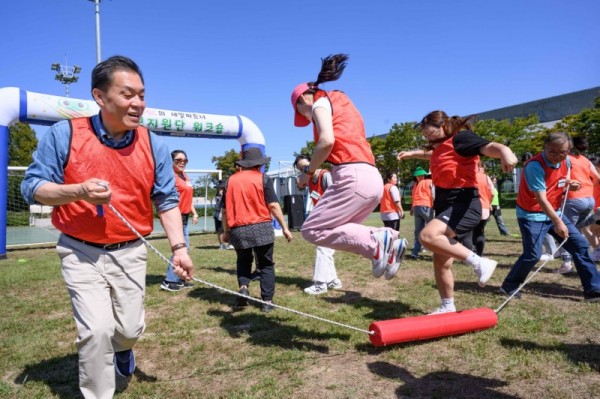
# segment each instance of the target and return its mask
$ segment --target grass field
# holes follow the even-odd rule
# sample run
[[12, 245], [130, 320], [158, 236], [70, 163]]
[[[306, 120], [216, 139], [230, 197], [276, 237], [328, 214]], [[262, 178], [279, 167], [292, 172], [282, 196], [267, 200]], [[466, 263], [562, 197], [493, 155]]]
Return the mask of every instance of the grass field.
[[[121, 387], [118, 398], [562, 398], [600, 398], [600, 304], [584, 303], [577, 274], [562, 276], [549, 271], [561, 262], [551, 262], [523, 289], [523, 299], [511, 301], [500, 314], [496, 328], [471, 334], [379, 348], [371, 345], [367, 334], [280, 310], [265, 315], [254, 305], [243, 311], [233, 311], [234, 296], [198, 283], [194, 289], [171, 293], [159, 290], [166, 266], [154, 253], [149, 253], [146, 301], [147, 330], [135, 348], [139, 367], [127, 387]], [[9, 250], [8, 259], [0, 262], [0, 398], [80, 398], [77, 376], [76, 330], [67, 293], [60, 272], [60, 265], [54, 249]], [[275, 248], [277, 304], [365, 330], [372, 321], [424, 315], [437, 307], [439, 300], [433, 277], [430, 253], [425, 253], [423, 261], [404, 261], [395, 280], [373, 279], [369, 261], [348, 253], [336, 253], [336, 267], [345, 287], [314, 298], [300, 291], [310, 283], [315, 250], [296, 233], [292, 244], [278, 237]], [[457, 308], [462, 309], [482, 307], [497, 308], [505, 299], [498, 294], [498, 287], [522, 249], [519, 238], [500, 236], [493, 220], [488, 224], [486, 254], [500, 263], [487, 288], [479, 288], [471, 268], [459, 262], [454, 266]], [[214, 233], [191, 236], [197, 277], [225, 288], [236, 290], [235, 252], [219, 250]], [[405, 219], [400, 230], [412, 245], [413, 220]], [[512, 233], [518, 232], [513, 210], [505, 210], [505, 218]], [[164, 254], [170, 253], [165, 239], [150, 241]], [[374, 214], [366, 223], [379, 226], [378, 214]], [[259, 296], [258, 283], [250, 286], [252, 296]]]

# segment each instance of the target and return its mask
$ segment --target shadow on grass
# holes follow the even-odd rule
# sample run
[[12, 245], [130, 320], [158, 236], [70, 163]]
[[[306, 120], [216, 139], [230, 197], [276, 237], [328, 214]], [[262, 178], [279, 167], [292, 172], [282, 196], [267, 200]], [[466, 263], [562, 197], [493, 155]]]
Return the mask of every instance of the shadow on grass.
[[410, 397], [429, 398], [484, 398], [515, 399], [520, 397], [495, 391], [494, 389], [508, 385], [508, 383], [494, 379], [479, 377], [447, 371], [441, 371], [433, 372], [419, 378], [414, 376], [407, 370], [401, 367], [385, 362], [380, 361], [367, 364], [368, 368], [372, 373], [387, 379], [396, 380], [402, 384], [397, 388], [395, 393], [398, 398]]
[[595, 371], [600, 372], [600, 345], [596, 344], [567, 344], [561, 343], [554, 345], [541, 345], [535, 342], [510, 339], [500, 339], [500, 345], [513, 349], [523, 349], [529, 351], [563, 352], [575, 365], [581, 364], [585, 364]]
[[[43, 383], [49, 387], [52, 393], [62, 399], [83, 398], [79, 387], [78, 354], [73, 354], [41, 361], [36, 364], [26, 366], [24, 370], [15, 378], [15, 384], [24, 385], [29, 381], [38, 381]], [[135, 378], [141, 382], [157, 382], [157, 377], [146, 374], [136, 366], [134, 373]], [[118, 376], [116, 383], [116, 393], [126, 390], [128, 384], [128, 380]]]
[[38, 381], [43, 383], [49, 387], [53, 394], [63, 399], [78, 398], [83, 398], [79, 389], [78, 372], [78, 358], [77, 354], [73, 354], [41, 361], [36, 364], [26, 366], [22, 373], [19, 374], [15, 380], [15, 384], [24, 385], [29, 381]]
[[[304, 329], [298, 326], [294, 326], [283, 324], [287, 321], [274, 316], [272, 312], [269, 316], [253, 313], [227, 312], [218, 310], [208, 311], [209, 315], [221, 318], [220, 324], [229, 334], [233, 338], [242, 338], [246, 337], [248, 342], [252, 344], [269, 347], [278, 346], [286, 350], [295, 349], [305, 351], [313, 351], [321, 353], [328, 353], [330, 346], [316, 344], [311, 341], [326, 341], [332, 339], [336, 339], [345, 341], [351, 338], [348, 334], [332, 333], [322, 333], [309, 329]], [[281, 311], [276, 309], [274, 312]]]

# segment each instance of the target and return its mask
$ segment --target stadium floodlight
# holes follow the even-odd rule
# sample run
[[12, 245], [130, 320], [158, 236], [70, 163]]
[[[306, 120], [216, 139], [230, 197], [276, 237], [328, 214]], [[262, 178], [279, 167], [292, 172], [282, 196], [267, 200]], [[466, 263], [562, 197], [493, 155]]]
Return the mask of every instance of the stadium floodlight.
[[62, 65], [58, 63], [53, 63], [51, 66], [51, 70], [57, 71], [57, 74], [55, 76], [55, 80], [59, 81], [60, 83], [65, 84], [66, 90], [66, 96], [69, 97], [69, 84], [78, 82], [78, 78], [77, 74], [81, 72], [81, 66], [74, 66]]

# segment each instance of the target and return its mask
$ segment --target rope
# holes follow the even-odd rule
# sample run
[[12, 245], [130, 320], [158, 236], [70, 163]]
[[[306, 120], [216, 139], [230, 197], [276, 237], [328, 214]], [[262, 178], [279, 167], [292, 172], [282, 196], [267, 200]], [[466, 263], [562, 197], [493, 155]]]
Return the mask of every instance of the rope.
[[[526, 284], [545, 266], [548, 262], [554, 258], [554, 256], [566, 242], [568, 238], [567, 236], [556, 249], [553, 253], [552, 256], [542, 263], [522, 284], [495, 310], [496, 315], [507, 305], [509, 301], [513, 299]], [[564, 197], [561, 208], [561, 219], [566, 205], [566, 204], [569, 185], [567, 184], [566, 189], [565, 187]]]
[[[375, 332], [358, 328], [353, 326], [341, 323], [313, 315], [265, 301], [233, 291], [201, 279], [195, 278], [191, 279], [195, 281], [224, 292], [229, 293], [244, 298], [263, 304], [268, 305], [302, 316], [329, 323], [335, 325], [371, 335], [375, 335]], [[142, 236], [121, 214], [112, 204], [108, 203], [107, 205], [124, 224], [149, 248], [154, 252], [163, 260], [173, 267], [174, 267], [173, 263], [168, 259]]]

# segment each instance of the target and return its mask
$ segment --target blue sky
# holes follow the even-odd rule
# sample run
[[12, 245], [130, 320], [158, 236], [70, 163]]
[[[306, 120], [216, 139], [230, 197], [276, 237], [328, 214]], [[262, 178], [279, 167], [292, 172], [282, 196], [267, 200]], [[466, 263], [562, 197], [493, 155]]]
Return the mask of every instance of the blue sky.
[[[394, 123], [415, 121], [436, 108], [452, 114], [470, 114], [565, 93], [600, 86], [600, 43], [598, 33], [599, 0], [533, 0], [473, 1], [421, 0], [326, 1], [224, 0], [212, 1], [190, 0], [151, 1], [130, 0], [103, 0], [100, 4], [102, 59], [119, 53], [133, 58], [144, 71], [148, 107], [222, 115], [243, 115], [255, 122], [266, 137], [266, 151], [276, 169], [278, 161], [289, 161], [312, 136], [311, 128], [293, 128], [290, 94], [296, 83], [317, 79], [321, 57], [338, 52], [350, 54], [349, 64], [340, 80], [322, 86], [326, 89], [340, 89], [349, 94], [363, 115], [368, 136], [388, 132]], [[64, 96], [64, 86], [55, 80], [49, 65], [56, 62], [82, 66], [79, 82], [70, 86], [71, 97], [90, 99], [90, 73], [96, 62], [96, 39], [94, 3], [86, 0], [22, 0], [0, 2], [0, 49], [4, 59], [0, 66], [0, 87], [16, 87], [35, 92]], [[170, 149], [185, 148], [190, 159], [189, 169], [212, 169], [211, 157], [240, 146], [236, 140], [165, 138]], [[35, 127], [39, 137], [48, 127]]]

